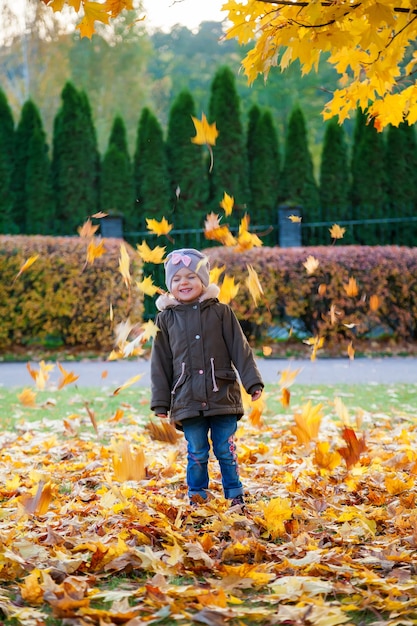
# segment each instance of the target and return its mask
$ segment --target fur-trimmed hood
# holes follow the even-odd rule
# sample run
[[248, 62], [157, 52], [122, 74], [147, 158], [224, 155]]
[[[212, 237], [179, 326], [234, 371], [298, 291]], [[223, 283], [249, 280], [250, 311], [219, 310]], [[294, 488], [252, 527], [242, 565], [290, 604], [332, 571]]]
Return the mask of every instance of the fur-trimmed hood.
[[[169, 292], [158, 297], [155, 303], [156, 306], [159, 311], [162, 311], [170, 307], [174, 307], [183, 304], [175, 298]], [[217, 298], [220, 292], [220, 288], [215, 284], [211, 283], [199, 298], [199, 302], [210, 299]]]

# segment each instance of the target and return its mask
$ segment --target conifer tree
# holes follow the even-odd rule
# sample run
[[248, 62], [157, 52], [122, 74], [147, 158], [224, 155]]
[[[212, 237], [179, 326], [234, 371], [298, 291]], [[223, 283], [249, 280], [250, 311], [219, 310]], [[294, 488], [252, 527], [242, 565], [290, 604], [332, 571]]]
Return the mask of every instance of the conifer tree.
[[[416, 177], [417, 165], [417, 147], [415, 129], [406, 123], [402, 123], [397, 127], [389, 125], [386, 135], [386, 148], [385, 161], [388, 211], [391, 217], [400, 217], [405, 218], [415, 216], [417, 205], [417, 181]], [[410, 221], [403, 223], [392, 223], [391, 240], [403, 245], [415, 245], [417, 230], [417, 223]]]
[[134, 190], [132, 165], [127, 146], [126, 129], [123, 120], [120, 116], [116, 116], [113, 123], [111, 131], [107, 150], [103, 158], [101, 170], [101, 191], [100, 202], [101, 208], [104, 212], [120, 214], [123, 216], [125, 229], [129, 230], [134, 228], [135, 224], [132, 221], [132, 216], [134, 204]]
[[136, 197], [134, 221], [139, 229], [144, 230], [146, 226], [146, 217], [160, 220], [163, 216], [170, 221], [173, 206], [170, 200], [169, 176], [166, 159], [166, 150], [161, 125], [153, 113], [146, 106], [142, 111], [139, 121], [134, 162], [134, 174]]
[[48, 235], [55, 234], [55, 205], [52, 190], [50, 164], [50, 160], [48, 154], [48, 149], [45, 139], [45, 134], [41, 128], [36, 128], [33, 133], [29, 146], [26, 173], [26, 188], [27, 192], [26, 201], [27, 212], [26, 217], [26, 233], [31, 234], [39, 234]]
[[217, 211], [221, 200], [225, 192], [234, 197], [235, 203], [234, 215], [240, 219], [246, 211], [249, 195], [247, 180], [247, 162], [245, 152], [245, 140], [241, 121], [240, 100], [236, 89], [234, 75], [228, 66], [222, 66], [216, 73], [212, 82], [210, 95], [208, 121], [216, 124], [219, 134], [213, 147], [214, 165], [210, 175], [210, 202], [213, 210]]
[[[307, 132], [304, 115], [297, 105], [292, 111], [289, 120], [286, 134], [284, 164], [282, 175], [281, 199], [285, 204], [301, 206], [303, 222], [316, 222], [319, 215], [319, 192], [314, 176], [312, 157], [308, 147]], [[311, 234], [307, 234], [307, 244], [311, 245], [318, 242], [313, 239]]]
[[[351, 166], [352, 177], [351, 194], [353, 209], [352, 213], [355, 218], [363, 220], [383, 218], [386, 213], [387, 204], [386, 185], [386, 176], [384, 164], [384, 156], [385, 150], [383, 134], [377, 131], [373, 124], [362, 124], [362, 113], [358, 113], [357, 126], [363, 130], [355, 130], [355, 143], [353, 151], [354, 159]], [[355, 230], [355, 242], [364, 245], [375, 245], [384, 244], [383, 240], [373, 224], [364, 224]]]
[[277, 219], [279, 189], [280, 181], [280, 160], [278, 136], [272, 116], [269, 110], [264, 110], [258, 120], [255, 129], [256, 141], [252, 149], [252, 169], [250, 181], [251, 187], [251, 208], [250, 212], [252, 220], [255, 224], [267, 226], [276, 223]]
[[74, 235], [87, 216], [94, 214], [98, 209], [99, 158], [89, 104], [86, 95], [78, 92], [72, 83], [67, 82], [62, 92], [62, 105], [55, 118], [54, 124], [52, 169], [54, 190], [56, 197], [57, 206], [56, 211], [58, 233], [68, 235]]
[[12, 181], [13, 168], [15, 155], [15, 133], [14, 122], [12, 112], [7, 100], [5, 93], [0, 88], [0, 233], [16, 233], [17, 227], [13, 220], [13, 204]]
[[26, 224], [28, 208], [27, 204], [29, 191], [27, 187], [27, 171], [29, 159], [29, 154], [31, 143], [34, 133], [38, 130], [43, 134], [44, 142], [44, 149], [47, 149], [46, 144], [45, 135], [43, 131], [41, 117], [38, 109], [32, 100], [27, 100], [24, 104], [21, 111], [21, 115], [17, 126], [15, 138], [15, 157], [12, 178], [12, 189], [14, 197], [13, 210], [13, 220], [17, 226], [20, 233], [27, 233]]
[[350, 189], [348, 155], [345, 131], [336, 118], [332, 118], [326, 125], [322, 149], [320, 172], [320, 200], [322, 212], [322, 216], [325, 221], [337, 221], [349, 219], [350, 215], [349, 191]]
[[248, 115], [246, 139], [246, 146], [248, 170], [248, 176], [250, 211], [252, 211], [252, 205], [255, 192], [253, 188], [253, 171], [254, 163], [258, 153], [257, 126], [261, 113], [260, 107], [256, 104], [253, 104], [249, 110]]
[[182, 90], [174, 101], [169, 114], [167, 138], [167, 161], [170, 180], [170, 204], [175, 207], [173, 220], [176, 228], [201, 228], [207, 211], [208, 183], [202, 148], [192, 143], [191, 139], [195, 134], [195, 128], [191, 117], [196, 117], [194, 100], [188, 90]]

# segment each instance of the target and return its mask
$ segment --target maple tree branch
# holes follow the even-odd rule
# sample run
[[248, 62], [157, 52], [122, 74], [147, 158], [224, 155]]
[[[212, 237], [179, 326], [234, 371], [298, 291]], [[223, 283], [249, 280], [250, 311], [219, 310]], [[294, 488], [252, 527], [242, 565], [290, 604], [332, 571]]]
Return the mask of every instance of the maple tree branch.
[[[307, 7], [311, 2], [303, 1], [281, 0], [258, 0], [256, 1], [272, 4], [295, 7]], [[393, 10], [395, 12], [402, 13], [406, 13], [417, 14], [417, 9], [409, 9], [402, 7], [394, 7]], [[326, 7], [334, 5], [334, 2], [324, 0], [319, 4]], [[350, 6], [349, 5], [349, 10], [354, 9], [360, 6], [362, 4], [359, 2]]]

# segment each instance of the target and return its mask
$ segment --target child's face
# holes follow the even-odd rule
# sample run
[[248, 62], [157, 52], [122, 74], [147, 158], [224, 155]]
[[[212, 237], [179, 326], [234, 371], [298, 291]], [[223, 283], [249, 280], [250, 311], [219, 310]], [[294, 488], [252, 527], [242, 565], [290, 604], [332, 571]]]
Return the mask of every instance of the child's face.
[[204, 289], [203, 285], [198, 275], [186, 268], [181, 268], [173, 277], [171, 283], [171, 293], [179, 302], [191, 302], [199, 298], [202, 293], [203, 293]]

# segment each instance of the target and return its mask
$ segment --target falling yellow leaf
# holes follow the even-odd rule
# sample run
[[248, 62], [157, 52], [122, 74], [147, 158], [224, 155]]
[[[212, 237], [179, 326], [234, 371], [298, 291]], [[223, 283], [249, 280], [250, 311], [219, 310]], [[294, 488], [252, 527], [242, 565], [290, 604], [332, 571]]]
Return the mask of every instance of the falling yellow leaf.
[[91, 219], [87, 219], [87, 220], [82, 226], [77, 229], [78, 233], [81, 238], [88, 238], [88, 239], [93, 237], [98, 229], [99, 229], [99, 225], [93, 225], [91, 221]]
[[290, 215], [286, 218], [289, 219], [291, 222], [296, 223], [300, 223], [302, 221], [302, 217], [300, 216], [294, 215]]
[[170, 424], [170, 422], [166, 419], [160, 419], [159, 422], [152, 420], [145, 425], [145, 429], [150, 435], [153, 440], [169, 442], [170, 443], [176, 443], [180, 436], [174, 425]]
[[310, 401], [302, 407], [302, 413], [295, 413], [294, 418], [296, 425], [290, 427], [291, 432], [296, 436], [299, 444], [303, 445], [308, 443], [317, 438], [321, 422], [323, 416], [322, 411], [323, 406], [321, 403], [315, 406], [314, 407]]
[[370, 308], [373, 312], [377, 311], [380, 305], [380, 300], [378, 296], [379, 295], [374, 294], [370, 296], [369, 302]]
[[34, 264], [39, 257], [41, 255], [37, 254], [28, 258], [23, 264], [20, 268], [16, 276], [15, 277], [13, 282], [19, 278], [22, 273], [23, 273]]
[[217, 137], [219, 133], [216, 127], [216, 123], [209, 124], [206, 117], [204, 113], [202, 113], [202, 119], [200, 120], [192, 115], [192, 118], [196, 132], [196, 137], [191, 138], [191, 142], [200, 145], [215, 145]]
[[119, 270], [123, 278], [126, 287], [129, 287], [131, 283], [130, 264], [130, 259], [125, 245], [122, 243], [120, 246]]
[[283, 387], [281, 391], [281, 395], [280, 400], [281, 403], [284, 408], [289, 408], [290, 404], [291, 393], [288, 388], [284, 387]]
[[346, 229], [341, 227], [337, 224], [334, 224], [329, 230], [330, 234], [333, 239], [340, 239], [344, 236]]
[[98, 243], [94, 240], [91, 240], [89, 243], [87, 248], [86, 261], [87, 264], [93, 264], [96, 259], [101, 257], [106, 251], [104, 244], [104, 240], [99, 240]]
[[249, 421], [253, 427], [260, 428], [263, 426], [262, 416], [265, 411], [266, 404], [264, 399], [262, 395], [261, 397], [254, 401], [250, 401], [250, 411], [248, 417]]
[[321, 283], [318, 288], [318, 293], [321, 297], [322, 296], [326, 293], [327, 287], [327, 285], [323, 283]]
[[317, 354], [318, 350], [319, 350], [323, 347], [324, 343], [324, 337], [321, 337], [318, 336], [314, 337], [303, 340], [303, 342], [312, 347], [312, 352], [310, 357], [311, 361], [315, 361]]
[[248, 273], [248, 277], [246, 280], [246, 284], [254, 302], [256, 306], [260, 298], [264, 293], [257, 274], [253, 267], [251, 265], [247, 265]]
[[99, 211], [95, 213], [90, 217], [97, 219], [99, 219], [104, 218], [108, 216], [108, 213], [102, 212], [103, 211]]
[[353, 346], [353, 342], [351, 340], [350, 342], [347, 349], [347, 353], [350, 360], [354, 360], [355, 350]]
[[204, 234], [207, 240], [212, 240], [217, 241], [221, 243], [226, 246], [233, 246], [236, 244], [236, 240], [230, 231], [227, 225], [220, 226], [220, 217], [212, 212], [206, 216]]
[[22, 498], [22, 502], [27, 513], [38, 516], [44, 515], [48, 512], [49, 506], [52, 500], [53, 494], [52, 483], [40, 481], [36, 488], [36, 492], [33, 496], [23, 495]]
[[262, 346], [262, 353], [264, 357], [268, 357], [271, 356], [272, 352], [272, 347], [270, 346]]
[[166, 247], [156, 246], [155, 248], [151, 249], [145, 241], [142, 241], [142, 244], [137, 244], [136, 246], [140, 256], [144, 262], [151, 263], [160, 264], [164, 262], [164, 258]]
[[139, 481], [144, 479], [146, 475], [145, 462], [145, 457], [142, 449], [132, 451], [130, 444], [126, 441], [116, 445], [115, 453], [113, 455], [113, 460], [114, 476], [117, 481], [122, 482], [132, 480]]
[[37, 371], [31, 368], [30, 364], [27, 362], [27, 368], [31, 376], [34, 380], [36, 385], [39, 390], [44, 390], [47, 382], [49, 378], [49, 374], [54, 368], [54, 364], [47, 364], [42, 360], [39, 364], [39, 370]]
[[61, 371], [62, 377], [58, 383], [58, 389], [62, 389], [65, 386], [74, 382], [80, 377], [72, 372], [68, 372], [62, 367], [60, 363], [57, 363], [59, 370]]
[[226, 217], [232, 214], [234, 203], [234, 197], [229, 195], [225, 192], [223, 198], [220, 203], [220, 207], [224, 209]]
[[139, 374], [129, 379], [122, 385], [117, 388], [113, 391], [113, 396], [117, 395], [123, 390], [129, 387], [138, 381], [142, 378], [143, 374]]
[[145, 276], [142, 281], [136, 281], [136, 285], [138, 289], [146, 295], [153, 297], [157, 293], [163, 293], [163, 290], [155, 285], [154, 284], [151, 276]]
[[359, 291], [357, 283], [354, 277], [350, 277], [349, 280], [348, 284], [344, 284], [343, 286], [346, 292], [349, 297], [354, 297], [358, 295]]
[[319, 260], [314, 257], [315, 256], [309, 255], [306, 260], [303, 264], [307, 271], [307, 274], [312, 274], [316, 271], [319, 266]]
[[224, 265], [221, 267], [216, 266], [210, 269], [210, 283], [218, 284], [220, 277], [224, 272], [226, 266]]
[[340, 397], [336, 396], [334, 400], [334, 404], [335, 410], [338, 416], [342, 423], [346, 426], [348, 426], [351, 422], [348, 410], [346, 406], [343, 402]]
[[220, 288], [220, 292], [218, 296], [219, 301], [225, 304], [229, 304], [231, 300], [236, 297], [237, 293], [238, 293], [240, 284], [234, 282], [234, 277], [229, 276], [225, 275]]
[[168, 222], [164, 216], [159, 223], [156, 219], [146, 218], [147, 227], [152, 233], [158, 235], [156, 236], [168, 235], [172, 229], [173, 225], [168, 223]]
[[28, 388], [26, 388], [17, 396], [22, 405], [28, 407], [35, 407], [36, 405], [36, 392]]
[[148, 320], [146, 323], [142, 324], [141, 329], [141, 335], [143, 340], [146, 341], [150, 340], [150, 339], [155, 337], [159, 330], [158, 326], [151, 320]]
[[313, 460], [316, 465], [321, 469], [330, 471], [334, 469], [340, 465], [342, 458], [340, 454], [336, 451], [330, 451], [330, 443], [326, 441], [327, 442], [318, 442], [314, 451], [314, 455]]
[[295, 370], [291, 370], [288, 368], [281, 372], [281, 375], [279, 380], [278, 383], [280, 387], [290, 387], [294, 382], [299, 373], [302, 371], [301, 368], [299, 368]]
[[215, 123], [209, 124], [204, 113], [203, 112], [201, 121], [193, 116], [192, 117], [196, 132], [195, 137], [191, 138], [191, 142], [198, 145], [206, 145], [209, 151], [210, 157], [210, 161], [209, 174], [213, 170], [214, 160], [212, 146], [214, 146], [219, 133]]

